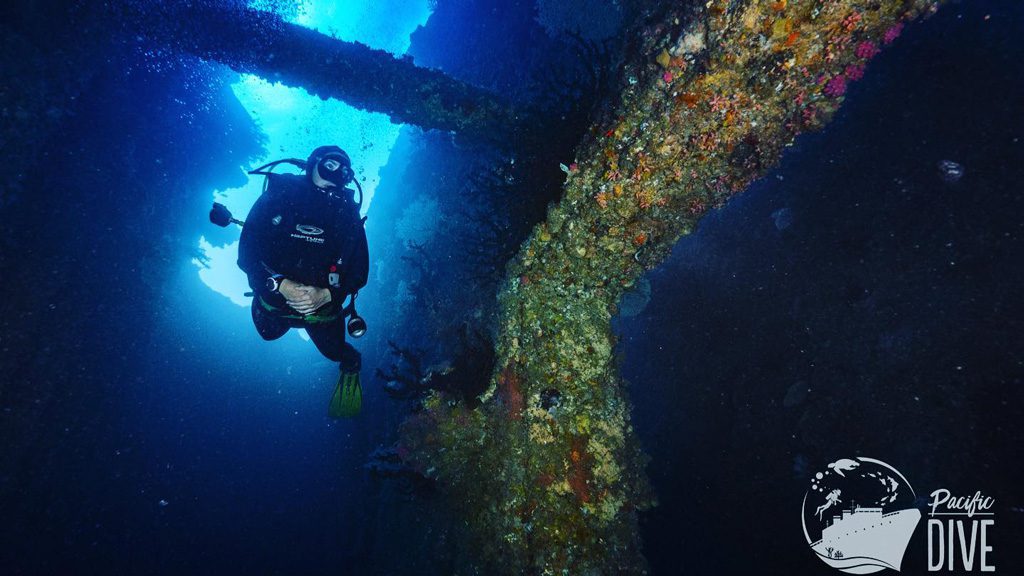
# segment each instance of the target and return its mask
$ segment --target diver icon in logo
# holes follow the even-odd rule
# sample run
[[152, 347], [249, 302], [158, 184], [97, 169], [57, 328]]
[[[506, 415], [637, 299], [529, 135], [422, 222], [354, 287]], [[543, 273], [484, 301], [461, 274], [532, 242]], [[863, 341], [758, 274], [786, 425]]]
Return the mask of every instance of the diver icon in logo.
[[816, 473], [811, 480], [811, 485], [803, 500], [802, 519], [805, 537], [810, 548], [829, 566], [850, 574], [869, 574], [888, 568], [899, 571], [906, 548], [921, 517], [920, 511], [913, 507], [916, 496], [908, 481], [898, 470], [883, 462], [871, 458], [859, 457], [851, 459], [840, 459], [830, 463], [825, 471]]
[[826, 501], [816, 509], [815, 513], [818, 517], [822, 521], [822, 513], [834, 505], [836, 505], [840, 503], [841, 490], [837, 489], [833, 489], [826, 497]]

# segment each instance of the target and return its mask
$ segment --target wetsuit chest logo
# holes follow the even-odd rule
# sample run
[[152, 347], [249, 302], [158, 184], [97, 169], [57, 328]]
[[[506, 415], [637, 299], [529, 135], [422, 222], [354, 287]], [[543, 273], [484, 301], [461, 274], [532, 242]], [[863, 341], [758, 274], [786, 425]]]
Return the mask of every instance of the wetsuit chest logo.
[[324, 230], [320, 228], [310, 225], [300, 224], [296, 226], [296, 230], [302, 234], [309, 235], [319, 235], [323, 234]]
[[315, 226], [303, 224], [298, 224], [295, 228], [298, 233], [291, 233], [289, 237], [296, 239], [302, 240], [306, 242], [317, 244], [324, 244], [325, 240], [321, 236], [324, 232], [324, 230]]

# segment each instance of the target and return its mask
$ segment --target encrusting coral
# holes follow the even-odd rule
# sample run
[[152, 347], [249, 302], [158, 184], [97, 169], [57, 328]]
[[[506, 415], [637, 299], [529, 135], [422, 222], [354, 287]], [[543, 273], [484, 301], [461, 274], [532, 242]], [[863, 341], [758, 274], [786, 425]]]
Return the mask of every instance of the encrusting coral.
[[645, 567], [637, 534], [637, 511], [653, 503], [643, 471], [644, 459], [629, 421], [629, 404], [613, 359], [614, 338], [609, 325], [620, 297], [650, 268], [663, 261], [676, 241], [690, 232], [708, 208], [718, 206], [769, 170], [798, 133], [825, 125], [840, 104], [850, 83], [860, 78], [868, 61], [902, 32], [905, 23], [938, 8], [934, 0], [713, 0], [692, 9], [674, 8], [642, 31], [641, 56], [625, 70], [623, 95], [615, 116], [596, 128], [567, 167], [564, 198], [535, 229], [511, 265], [500, 298], [502, 313], [495, 374], [481, 406], [475, 409], [431, 397], [402, 438], [412, 460], [453, 488], [477, 545], [478, 561], [491, 572], [554, 574], [644, 573]]

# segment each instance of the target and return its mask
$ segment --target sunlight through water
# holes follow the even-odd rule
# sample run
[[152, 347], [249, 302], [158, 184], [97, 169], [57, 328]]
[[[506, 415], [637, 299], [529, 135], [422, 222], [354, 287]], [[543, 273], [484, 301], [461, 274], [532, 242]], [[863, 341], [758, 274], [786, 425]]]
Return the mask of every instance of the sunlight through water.
[[[283, 158], [305, 158], [316, 147], [329, 144], [338, 145], [348, 152], [365, 195], [363, 209], [364, 215], [371, 204], [378, 181], [378, 172], [387, 162], [401, 126], [392, 123], [386, 115], [358, 110], [338, 100], [323, 100], [300, 89], [269, 82], [255, 75], [242, 75], [232, 87], [233, 92], [266, 136], [267, 156], [253, 166]], [[347, 41], [356, 41], [397, 54], [404, 54], [409, 46], [409, 35], [427, 20], [430, 12], [426, 1], [387, 0], [381, 1], [359, 0], [342, 4], [329, 0], [308, 0], [300, 5], [293, 22]], [[205, 285], [241, 306], [248, 306], [251, 300], [244, 295], [249, 289], [244, 273], [236, 267], [238, 240], [225, 245], [215, 245], [200, 236], [197, 246], [204, 259], [194, 259], [200, 278]], [[251, 176], [243, 187], [213, 191], [213, 200], [225, 205], [241, 221], [262, 192], [263, 176]], [[288, 167], [278, 167], [279, 171], [293, 171]]]

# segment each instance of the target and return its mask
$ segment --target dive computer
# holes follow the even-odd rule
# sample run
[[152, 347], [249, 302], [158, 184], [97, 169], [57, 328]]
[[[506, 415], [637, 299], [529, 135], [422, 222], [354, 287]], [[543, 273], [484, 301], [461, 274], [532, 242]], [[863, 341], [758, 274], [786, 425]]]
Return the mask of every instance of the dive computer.
[[278, 293], [282, 282], [284, 280], [284, 276], [280, 275], [274, 275], [267, 278], [266, 283], [266, 287], [269, 292], [274, 293]]

